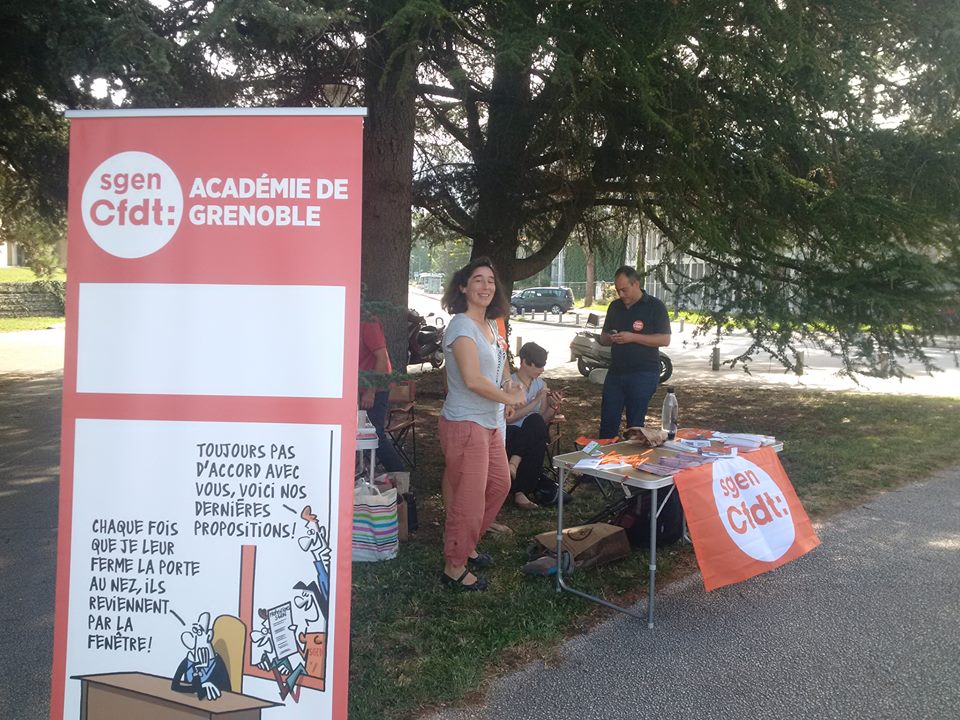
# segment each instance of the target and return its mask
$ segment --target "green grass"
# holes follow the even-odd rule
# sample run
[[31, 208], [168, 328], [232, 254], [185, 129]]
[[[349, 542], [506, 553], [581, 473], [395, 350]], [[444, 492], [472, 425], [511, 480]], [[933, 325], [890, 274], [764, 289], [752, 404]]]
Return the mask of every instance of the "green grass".
[[609, 303], [603, 302], [595, 302], [589, 306], [582, 305], [582, 301], [577, 301], [575, 305], [577, 309], [590, 312], [606, 313]]
[[[436, 439], [436, 418], [442, 399], [439, 373], [430, 373], [418, 382], [418, 466], [412, 481], [418, 500], [420, 531], [401, 546], [399, 558], [388, 563], [354, 564], [350, 696], [350, 720], [413, 717], [432, 706], [474, 701], [489, 678], [537, 658], [550, 663], [561, 640], [586, 629], [609, 612], [566, 593], [558, 597], [549, 578], [525, 578], [519, 571], [532, 535], [552, 528], [556, 518], [550, 510], [520, 511], [507, 504], [499, 517], [517, 533], [507, 538], [486, 538], [482, 545], [494, 555], [499, 566], [488, 572], [492, 589], [477, 595], [451, 593], [440, 586], [442, 510], [440, 496], [442, 461]], [[960, 400], [745, 388], [699, 387], [677, 386], [683, 425], [774, 434], [786, 442], [781, 458], [808, 512], [816, 519], [866, 501], [876, 493], [925, 476], [935, 470], [956, 463], [960, 453]], [[642, 596], [647, 583], [642, 552], [631, 559], [574, 575], [573, 585], [592, 593], [628, 601]], [[566, 392], [564, 448], [578, 435], [592, 432], [598, 425], [599, 387], [581, 379], [550, 383]], [[693, 551], [681, 543], [658, 552], [658, 582], [670, 582], [695, 570]], [[595, 490], [578, 490], [567, 514], [568, 525], [580, 522], [603, 503]], [[651, 401], [651, 409], [660, 406], [662, 391]]]
[[27, 330], [36, 330], [45, 329], [55, 325], [62, 325], [65, 319], [62, 317], [33, 317], [11, 318], [0, 318], [0, 333]]
[[[33, 282], [39, 279], [35, 273], [30, 269], [25, 267], [4, 267], [0, 269], [0, 283], [27, 282]], [[59, 281], [66, 281], [66, 276], [64, 270], [57, 270], [51, 279]]]

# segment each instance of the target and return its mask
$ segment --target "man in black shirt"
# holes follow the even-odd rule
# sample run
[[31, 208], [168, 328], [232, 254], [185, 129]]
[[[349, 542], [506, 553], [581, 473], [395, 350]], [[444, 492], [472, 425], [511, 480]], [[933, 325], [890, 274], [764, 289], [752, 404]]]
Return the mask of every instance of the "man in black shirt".
[[600, 439], [619, 436], [622, 416], [625, 407], [628, 427], [643, 426], [649, 402], [658, 385], [660, 368], [659, 348], [669, 345], [671, 330], [666, 307], [662, 302], [642, 289], [638, 273], [631, 266], [623, 266], [616, 271], [614, 280], [619, 299], [610, 303], [599, 340], [601, 345], [611, 346], [612, 363], [604, 383], [601, 408]]

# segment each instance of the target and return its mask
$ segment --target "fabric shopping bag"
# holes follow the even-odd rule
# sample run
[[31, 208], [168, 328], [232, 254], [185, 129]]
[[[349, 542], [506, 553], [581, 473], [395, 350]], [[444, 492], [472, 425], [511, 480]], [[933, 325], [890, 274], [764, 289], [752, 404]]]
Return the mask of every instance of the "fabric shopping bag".
[[393, 559], [398, 554], [398, 526], [397, 490], [393, 488], [383, 491], [364, 483], [355, 487], [352, 544], [352, 561], [369, 562]]

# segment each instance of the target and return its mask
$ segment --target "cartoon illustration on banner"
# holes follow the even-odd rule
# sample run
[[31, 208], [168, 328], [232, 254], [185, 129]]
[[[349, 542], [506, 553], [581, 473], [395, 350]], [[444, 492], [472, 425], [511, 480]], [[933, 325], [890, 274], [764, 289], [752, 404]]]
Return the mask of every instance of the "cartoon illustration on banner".
[[[79, 570], [71, 584], [78, 595], [87, 590], [86, 613], [72, 612], [83, 635], [73, 668], [80, 680], [102, 674], [144, 673], [169, 678], [170, 689], [215, 704], [228, 692], [269, 703], [300, 703], [303, 692], [326, 692], [331, 589], [334, 581], [331, 536], [337, 431], [319, 426], [260, 425], [249, 423], [194, 423], [147, 421], [83, 420], [77, 423], [78, 453], [74, 484], [82, 492], [75, 509], [74, 561]], [[310, 498], [308, 487], [330, 486], [330, 498]], [[100, 498], [109, 495], [112, 517], [102, 517]], [[170, 493], [169, 487], [192, 485], [192, 493]], [[267, 433], [286, 442], [256, 442]], [[221, 561], [229, 554], [237, 559], [231, 567]]]

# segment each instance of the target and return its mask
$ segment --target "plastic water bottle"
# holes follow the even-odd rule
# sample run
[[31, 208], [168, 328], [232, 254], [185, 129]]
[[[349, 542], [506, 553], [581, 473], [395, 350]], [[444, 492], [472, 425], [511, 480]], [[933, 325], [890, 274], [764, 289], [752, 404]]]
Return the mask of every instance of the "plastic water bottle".
[[661, 428], [668, 433], [668, 439], [674, 439], [678, 426], [678, 402], [673, 387], [667, 387], [667, 393], [662, 404], [661, 424]]

